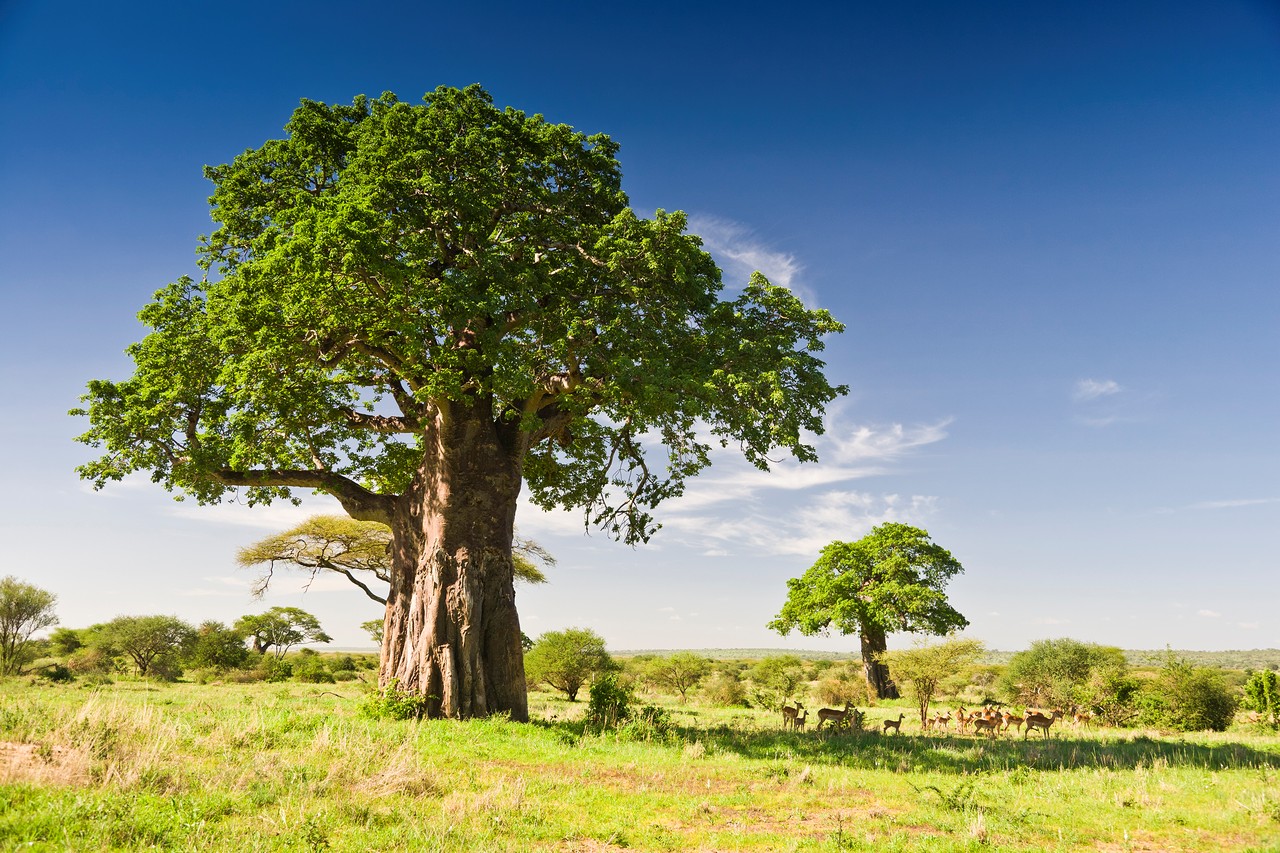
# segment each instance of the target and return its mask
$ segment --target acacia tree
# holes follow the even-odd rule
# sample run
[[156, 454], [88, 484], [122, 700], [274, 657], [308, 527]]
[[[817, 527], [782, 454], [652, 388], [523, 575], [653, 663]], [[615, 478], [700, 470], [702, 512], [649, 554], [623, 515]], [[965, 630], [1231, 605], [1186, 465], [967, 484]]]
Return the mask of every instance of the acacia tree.
[[273, 607], [261, 614], [244, 616], [237, 620], [233, 629], [251, 641], [254, 651], [263, 654], [274, 647], [274, 657], [281, 659], [293, 645], [305, 642], [329, 643], [333, 639], [322, 630], [319, 619], [298, 607]]
[[174, 616], [153, 615], [149, 616], [120, 616], [107, 623], [89, 628], [90, 644], [114, 654], [120, 654], [132, 660], [140, 676], [146, 677], [158, 662], [179, 654], [182, 649], [191, 643], [195, 636], [195, 631], [192, 626]]
[[891, 669], [899, 680], [906, 684], [916, 700], [922, 725], [927, 720], [930, 704], [944, 681], [962, 672], [976, 661], [983, 650], [983, 645], [979, 640], [956, 637], [931, 645], [919, 644], [910, 649], [892, 650], [880, 653], [879, 660]]
[[691, 652], [678, 652], [671, 655], [657, 658], [646, 666], [646, 677], [659, 686], [678, 693], [682, 703], [687, 701], [687, 693], [701, 682], [711, 672], [711, 660]]
[[28, 656], [28, 644], [33, 634], [58, 623], [54, 608], [57, 599], [54, 594], [10, 576], [0, 579], [0, 675], [13, 675], [18, 673]]
[[137, 471], [209, 504], [241, 486], [252, 505], [288, 497], [292, 488], [327, 491], [353, 519], [385, 523], [392, 531], [391, 569], [379, 681], [426, 696], [428, 716], [469, 717], [497, 712], [528, 719], [511, 550], [517, 495], [526, 483], [535, 505], [584, 509], [585, 520], [630, 544], [646, 540], [656, 528], [650, 511], [710, 462], [706, 435], [737, 446], [761, 469], [779, 448], [806, 462], [816, 457], [803, 435], [822, 431], [822, 409], [844, 389], [831, 386], [815, 353], [841, 324], [755, 273], [738, 294], [723, 299], [720, 272], [679, 212], [640, 219], [627, 206], [613, 140], [495, 105], [483, 88], [439, 88], [413, 106], [389, 94], [340, 106], [303, 100], [284, 135], [207, 172], [216, 229], [199, 243], [203, 279], [183, 278], [163, 289], [138, 316], [153, 331], [129, 348], [136, 372], [127, 380], [89, 382], [83, 441], [106, 452], [78, 470], [97, 487]]
[[[317, 515], [288, 530], [264, 539], [238, 550], [237, 561], [243, 567], [265, 566], [264, 570], [251, 590], [256, 598], [262, 596], [269, 587], [277, 562], [310, 570], [313, 579], [318, 571], [327, 570], [344, 576], [370, 599], [385, 606], [388, 600], [381, 585], [390, 583], [392, 568], [391, 552], [392, 536], [389, 526], [378, 522], [359, 521], [348, 517], [329, 515]], [[546, 575], [533, 563], [534, 558], [554, 566], [555, 559], [535, 541], [518, 536], [514, 537], [512, 557], [515, 580], [530, 583], [546, 583]]]
[[968, 620], [948, 604], [944, 590], [948, 581], [964, 569], [950, 552], [933, 543], [926, 531], [904, 524], [891, 522], [878, 526], [857, 542], [832, 542], [823, 549], [817, 562], [800, 577], [788, 580], [788, 597], [778, 616], [768, 626], [785, 635], [795, 628], [805, 635], [824, 634], [833, 627], [842, 634], [859, 634], [865, 677], [878, 698], [898, 698], [887, 666], [878, 658], [887, 648], [888, 632], [916, 632], [944, 635], [968, 626]]

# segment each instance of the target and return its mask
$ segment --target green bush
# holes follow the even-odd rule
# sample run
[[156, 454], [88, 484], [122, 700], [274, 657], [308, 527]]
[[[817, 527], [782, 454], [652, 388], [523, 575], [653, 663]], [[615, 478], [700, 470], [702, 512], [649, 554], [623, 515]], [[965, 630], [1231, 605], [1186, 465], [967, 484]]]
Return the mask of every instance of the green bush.
[[703, 688], [703, 694], [706, 699], [714, 704], [729, 707], [744, 707], [748, 705], [746, 689], [735, 673], [722, 671], [714, 674], [708, 679]]
[[361, 707], [360, 712], [364, 716], [377, 719], [392, 719], [397, 720], [420, 719], [427, 714], [427, 697], [418, 694], [400, 690], [394, 678], [385, 689], [370, 694]]
[[655, 741], [669, 742], [676, 734], [669, 712], [657, 706], [646, 705], [636, 712], [632, 712], [627, 720], [616, 728], [620, 739], [641, 742]]
[[293, 666], [291, 662], [279, 659], [271, 655], [264, 655], [255, 668], [260, 675], [261, 680], [273, 683], [284, 682], [293, 676]]
[[323, 659], [316, 655], [302, 656], [296, 663], [294, 667], [294, 677], [300, 681], [310, 683], [335, 683], [335, 678], [325, 666]]
[[1170, 657], [1157, 679], [1147, 684], [1138, 699], [1138, 719], [1142, 725], [1177, 731], [1225, 731], [1233, 720], [1239, 701], [1230, 689], [1220, 671], [1206, 667], [1197, 667], [1183, 660]]
[[1280, 684], [1276, 672], [1272, 670], [1263, 670], [1250, 675], [1244, 686], [1244, 698], [1241, 704], [1247, 710], [1253, 711], [1259, 715], [1259, 722], [1265, 726], [1272, 728], [1280, 727]]
[[357, 672], [352, 669], [337, 669], [332, 674], [333, 681], [338, 682], [348, 682], [358, 680], [360, 677]]
[[52, 683], [68, 683], [74, 680], [75, 677], [72, 671], [65, 665], [58, 663], [48, 663], [35, 669], [34, 673], [37, 678]]
[[590, 698], [586, 718], [588, 728], [598, 731], [614, 728], [628, 720], [631, 715], [632, 690], [620, 681], [616, 673], [610, 672], [596, 677], [592, 684], [589, 692]]

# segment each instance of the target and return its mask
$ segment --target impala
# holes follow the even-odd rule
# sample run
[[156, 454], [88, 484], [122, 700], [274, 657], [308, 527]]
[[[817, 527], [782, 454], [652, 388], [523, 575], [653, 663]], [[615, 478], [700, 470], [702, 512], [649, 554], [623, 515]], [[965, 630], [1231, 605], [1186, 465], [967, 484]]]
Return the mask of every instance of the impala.
[[795, 709], [785, 704], [781, 708], [784, 729], [790, 728], [794, 728], [799, 713], [803, 708], [798, 702]]
[[1041, 729], [1046, 739], [1049, 739], [1049, 729], [1053, 722], [1058, 719], [1062, 715], [1060, 710], [1055, 709], [1049, 716], [1038, 714], [1028, 713], [1025, 718], [1024, 741], [1032, 728], [1037, 728]]
[[833, 728], [838, 728], [842, 725], [847, 725], [851, 712], [851, 703], [847, 702], [843, 711], [830, 708], [823, 708], [818, 711], [819, 722], [816, 729], [821, 730], [824, 724], [828, 722], [832, 723]]
[[886, 734], [891, 728], [900, 735], [900, 725], [906, 714], [900, 713], [899, 717], [896, 721], [887, 719], [883, 721], [883, 733]]

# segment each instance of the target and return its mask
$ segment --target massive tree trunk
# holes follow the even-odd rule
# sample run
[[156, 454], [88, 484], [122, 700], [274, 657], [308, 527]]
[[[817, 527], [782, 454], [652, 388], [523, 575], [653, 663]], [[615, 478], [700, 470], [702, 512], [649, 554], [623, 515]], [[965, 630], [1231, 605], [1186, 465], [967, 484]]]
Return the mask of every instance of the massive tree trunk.
[[455, 406], [424, 433], [424, 459], [410, 488], [397, 499], [392, 514], [392, 576], [385, 617], [379, 681], [383, 689], [394, 680], [399, 689], [426, 696], [428, 716], [464, 719], [505, 712], [518, 721], [528, 721], [527, 697], [520, 629], [515, 603], [511, 549], [516, 503], [521, 485], [522, 434], [496, 427], [489, 407], [481, 403], [469, 407]]
[[878, 699], [895, 699], [899, 697], [899, 691], [891, 679], [888, 667], [877, 660], [876, 655], [887, 650], [887, 642], [885, 630], [872, 626], [864, 626], [860, 634], [861, 652], [866, 680], [870, 688]]

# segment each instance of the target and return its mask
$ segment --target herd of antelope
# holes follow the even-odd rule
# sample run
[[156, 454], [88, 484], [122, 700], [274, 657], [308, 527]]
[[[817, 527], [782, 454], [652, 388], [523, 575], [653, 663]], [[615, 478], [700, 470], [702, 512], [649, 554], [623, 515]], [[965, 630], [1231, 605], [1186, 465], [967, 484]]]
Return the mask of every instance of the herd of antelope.
[[[1066, 713], [1061, 709], [1029, 708], [1021, 715], [1006, 709], [999, 710], [990, 706], [970, 711], [961, 706], [954, 711], [940, 712], [925, 719], [922, 727], [925, 732], [949, 730], [950, 723], [954, 718], [959, 732], [971, 731], [976, 735], [985, 735], [994, 738], [1012, 727], [1023, 732], [1024, 741], [1033, 729], [1039, 729], [1047, 740], [1050, 735], [1050, 727], [1059, 719], [1070, 718], [1076, 726], [1088, 725], [1093, 716], [1088, 711], [1073, 705]], [[852, 727], [860, 729], [865, 715], [847, 703], [844, 709], [822, 708], [817, 711], [817, 730], [822, 731], [824, 724], [831, 724], [830, 732]], [[808, 718], [808, 712], [798, 701], [794, 708], [785, 703], [781, 709], [784, 729], [804, 731]], [[901, 712], [896, 720], [889, 719], [882, 721], [882, 734], [901, 733], [901, 724], [906, 715]]]

